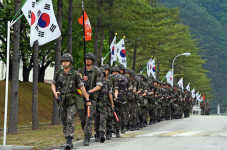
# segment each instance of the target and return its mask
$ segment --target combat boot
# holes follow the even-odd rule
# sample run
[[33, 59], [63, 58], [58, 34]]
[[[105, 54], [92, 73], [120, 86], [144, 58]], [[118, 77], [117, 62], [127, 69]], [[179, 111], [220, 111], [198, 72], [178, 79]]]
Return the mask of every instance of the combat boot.
[[126, 132], [126, 128], [127, 127], [123, 126], [121, 132], [122, 133], [124, 134]]
[[90, 137], [89, 133], [87, 136], [86, 134], [83, 142], [84, 146], [89, 146]]
[[147, 121], [144, 121], [143, 126], [144, 127], [148, 126], [147, 125]]
[[152, 120], [150, 120], [149, 125], [152, 125]]
[[134, 131], [135, 130], [133, 125], [130, 126], [130, 131]]
[[[96, 132], [95, 138], [95, 142], [99, 142], [100, 140], [100, 136], [99, 132]], [[90, 142], [90, 141], [89, 140], [89, 142]]]
[[111, 131], [107, 131], [106, 136], [106, 140], [111, 140], [111, 135], [112, 135]]
[[143, 128], [143, 122], [140, 123], [140, 128]]
[[65, 145], [64, 150], [69, 150], [73, 148], [73, 144], [72, 141], [73, 137], [66, 137], [66, 147]]
[[116, 138], [120, 138], [120, 133], [118, 129], [116, 131]]
[[99, 136], [100, 134], [100, 143], [104, 143], [105, 139], [104, 134], [104, 132], [100, 131]]

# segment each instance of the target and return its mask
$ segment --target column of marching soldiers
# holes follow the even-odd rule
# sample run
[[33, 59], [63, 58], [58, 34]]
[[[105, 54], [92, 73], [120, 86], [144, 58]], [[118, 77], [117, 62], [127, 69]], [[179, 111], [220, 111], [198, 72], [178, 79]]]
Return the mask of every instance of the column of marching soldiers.
[[[163, 83], [157, 80], [153, 80], [142, 74], [137, 74], [132, 70], [126, 68], [121, 64], [111, 68], [107, 63], [98, 68], [92, 64], [96, 61], [95, 56], [91, 53], [86, 53], [86, 76], [85, 73], [85, 68], [80, 69], [74, 73], [67, 73], [70, 74], [75, 74], [76, 81], [69, 82], [69, 86], [64, 79], [64, 68], [60, 72], [60, 76], [58, 72], [58, 78], [56, 74], [53, 82], [60, 91], [62, 97], [65, 96], [66, 103], [68, 103], [67, 96], [70, 92], [68, 92], [64, 86], [73, 87], [72, 91], [75, 93], [75, 87], [78, 85], [75, 102], [76, 112], [78, 112], [81, 122], [82, 129], [84, 130], [84, 145], [88, 147], [92, 134], [92, 124], [94, 121], [95, 139], [96, 142], [104, 143], [105, 140], [111, 140], [112, 135], [117, 137], [115, 138], [120, 138], [122, 133], [123, 134], [129, 131], [134, 131], [139, 130], [148, 126], [165, 120], [186, 118], [189, 117], [192, 106], [193, 99], [190, 92], [186, 90], [182, 91], [177, 85], [172, 86], [168, 83]], [[63, 125], [63, 131], [65, 135], [67, 145], [71, 148], [73, 147], [72, 142], [74, 134], [74, 121], [75, 113], [72, 118], [70, 115], [73, 111], [74, 104], [69, 105], [61, 104], [62, 112], [60, 112]], [[72, 56], [69, 54], [63, 54], [61, 62], [69, 61], [73, 62]], [[86, 88], [86, 92], [78, 90], [82, 85]], [[80, 104], [82, 95], [86, 95], [87, 92], [87, 95]], [[72, 66], [70, 71], [74, 72]], [[87, 105], [87, 103], [91, 103], [91, 105]], [[58, 88], [59, 85], [63, 87]]]

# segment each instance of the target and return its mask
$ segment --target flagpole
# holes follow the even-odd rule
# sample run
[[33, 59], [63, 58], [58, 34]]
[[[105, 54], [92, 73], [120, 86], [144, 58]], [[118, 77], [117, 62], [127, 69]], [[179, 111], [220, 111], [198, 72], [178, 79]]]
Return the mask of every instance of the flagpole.
[[141, 75], [147, 67], [147, 64], [146, 67], [141, 71], [140, 72]]
[[7, 66], [6, 71], [6, 79], [5, 94], [5, 110], [4, 114], [5, 112], [4, 117], [4, 131], [3, 142], [3, 146], [7, 145], [6, 144], [6, 136], [7, 124], [7, 120], [8, 104], [8, 90], [9, 74], [9, 61], [10, 45], [10, 31], [11, 23], [12, 22], [8, 21], [7, 30], [7, 61], [6, 68]]
[[84, 61], [85, 69], [84, 67], [85, 71], [85, 77], [86, 75], [86, 58], [85, 57], [86, 53], [86, 49], [85, 45], [86, 47], [85, 38], [85, 19], [84, 14], [85, 16], [84, 9], [84, 1], [82, 0], [82, 7], [83, 21], [83, 33], [84, 47]]

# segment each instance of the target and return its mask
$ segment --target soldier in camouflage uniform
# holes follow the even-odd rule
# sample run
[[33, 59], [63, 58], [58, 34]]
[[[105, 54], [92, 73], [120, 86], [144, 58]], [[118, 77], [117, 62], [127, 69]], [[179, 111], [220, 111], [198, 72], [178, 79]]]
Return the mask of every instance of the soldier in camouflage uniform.
[[[107, 104], [106, 104], [108, 116], [107, 117], [106, 135], [106, 140], [111, 140], [112, 135], [113, 121], [113, 112], [112, 108], [113, 110], [115, 106], [114, 107], [114, 103], [107, 101]], [[118, 92], [118, 89], [115, 87], [117, 87], [117, 83], [112, 83], [111, 81], [111, 77], [110, 72], [111, 70], [108, 64], [105, 64], [102, 66], [105, 70], [105, 77], [104, 77], [106, 81], [110, 84], [111, 84], [111, 87], [114, 93], [114, 94]], [[112, 96], [113, 98], [113, 95]]]
[[126, 104], [127, 108], [127, 114], [128, 112], [127, 117], [128, 115], [126, 123], [127, 121], [128, 125], [129, 129], [133, 131], [134, 129], [134, 128], [131, 121], [134, 120], [131, 118], [135, 117], [133, 113], [135, 113], [135, 110], [131, 110], [136, 108], [133, 105], [133, 93], [135, 92], [134, 83], [135, 85], [133, 78], [131, 74], [131, 71], [129, 69], [125, 69], [125, 74], [128, 80], [128, 86], [127, 97], [127, 101], [128, 103]]
[[[108, 109], [109, 107], [113, 107], [113, 99], [112, 92], [113, 94], [112, 87], [112, 86], [109, 79], [108, 78], [104, 78], [103, 83], [102, 89], [99, 92], [99, 96], [97, 100], [96, 111], [95, 126], [96, 136], [95, 141], [97, 142], [104, 143], [105, 139], [104, 135], [106, 131], [106, 124], [108, 116]], [[104, 76], [106, 76], [106, 70], [102, 67], [100, 68], [103, 73]]]
[[[121, 125], [121, 133], [125, 133], [126, 132], [129, 120], [129, 111], [128, 96], [128, 89], [130, 86], [128, 82], [127, 83], [125, 86], [125, 89], [123, 89], [122, 94], [123, 94], [121, 102], [122, 101], [124, 103], [121, 107], [122, 120]], [[127, 81], [129, 80], [129, 76], [125, 75], [125, 70], [126, 70], [124, 66], [125, 65], [119, 64], [118, 66], [120, 70], [120, 74], [126, 79], [127, 79]]]
[[[130, 72], [130, 80], [129, 80], [131, 87], [129, 89], [129, 94], [131, 94], [131, 97], [130, 95], [128, 102], [129, 100], [129, 106], [130, 104], [129, 108], [130, 108], [129, 112], [130, 116], [129, 121], [129, 129], [132, 131], [134, 131], [136, 127], [137, 121], [136, 123], [137, 109], [137, 104], [136, 93], [135, 95], [136, 91], [136, 88], [135, 73], [132, 69]], [[126, 73], [127, 75], [127, 70]], [[129, 76], [129, 73], [128, 74]]]
[[85, 87], [88, 92], [90, 100], [90, 101], [86, 103], [91, 103], [90, 110], [90, 116], [88, 116], [87, 111], [88, 107], [85, 107], [84, 116], [82, 119], [82, 124], [84, 131], [85, 138], [84, 139], [84, 143], [83, 141], [84, 146], [89, 146], [90, 138], [90, 137], [92, 133], [92, 124], [95, 117], [96, 109], [96, 104], [98, 96], [98, 92], [101, 88], [103, 85], [102, 80], [103, 82], [103, 76], [101, 71], [98, 67], [94, 66], [93, 65], [93, 64], [95, 61], [96, 60], [94, 54], [88, 52], [85, 57], [86, 61], [86, 71], [85, 68], [80, 69], [79, 72], [83, 75], [82, 80], [84, 83]]
[[171, 110], [172, 96], [172, 92], [171, 85], [169, 83], [165, 83], [165, 86], [167, 91], [167, 95], [166, 108], [166, 120], [169, 120], [171, 117]]
[[125, 99], [127, 99], [126, 90], [126, 86], [127, 88], [128, 81], [126, 77], [120, 74], [120, 70], [118, 66], [116, 66], [112, 68], [111, 73], [112, 73], [111, 78], [112, 83], [114, 83], [118, 85], [114, 88], [117, 89], [117, 93], [116, 91], [114, 95], [115, 110], [119, 119], [119, 120], [117, 123], [115, 119], [114, 122], [115, 120], [116, 137], [119, 138], [120, 138], [120, 134], [119, 131], [121, 130], [122, 124], [122, 108], [125, 106], [123, 106], [126, 102], [125, 103]]
[[[71, 67], [73, 60], [72, 56], [68, 53], [66, 53], [62, 55], [61, 62], [63, 67], [60, 71], [56, 72], [52, 83], [51, 88], [55, 97], [58, 101], [56, 102], [60, 105], [61, 111], [58, 113], [60, 113], [61, 119], [63, 126], [63, 132], [66, 139], [66, 145], [65, 149], [70, 149], [73, 147], [72, 140], [74, 136], [74, 119], [76, 115], [77, 108], [76, 107], [76, 89], [79, 88], [84, 96], [85, 96], [87, 101], [89, 101], [89, 98], [84, 86], [84, 85], [78, 72]], [[87, 105], [91, 105], [88, 102]]]
[[174, 88], [173, 99], [172, 112], [171, 116], [172, 115], [174, 119], [178, 119], [180, 116], [179, 115], [180, 111], [179, 102], [180, 97], [180, 93], [178, 89], [179, 86], [178, 85], [174, 85], [173, 88]]
[[191, 102], [191, 96], [190, 91], [189, 93], [187, 89], [185, 89], [184, 104], [184, 117], [187, 118], [189, 117], [191, 105], [192, 105]]

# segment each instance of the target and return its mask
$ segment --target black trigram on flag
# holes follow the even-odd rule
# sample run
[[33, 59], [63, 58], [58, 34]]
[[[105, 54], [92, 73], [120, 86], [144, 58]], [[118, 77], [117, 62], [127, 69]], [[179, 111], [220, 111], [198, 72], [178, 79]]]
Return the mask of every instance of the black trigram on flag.
[[42, 12], [40, 10], [37, 12], [37, 15], [39, 18]]
[[40, 37], [44, 37], [44, 32], [40, 31], [39, 30], [38, 36]]
[[50, 10], [50, 5], [49, 4], [45, 4], [44, 9], [49, 10]]
[[55, 31], [53, 30], [55, 30], [57, 26], [53, 24], [52, 24], [50, 28], [50, 31], [53, 32]]
[[37, 24], [35, 28], [38, 32], [39, 30], [39, 28]]
[[31, 18], [31, 10], [29, 10], [28, 13], [28, 18], [32, 19]]
[[32, 2], [32, 6], [34, 9], [35, 5], [36, 2]]

